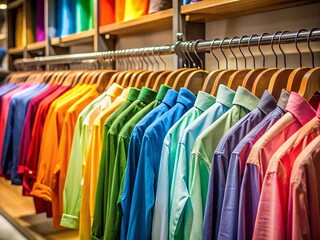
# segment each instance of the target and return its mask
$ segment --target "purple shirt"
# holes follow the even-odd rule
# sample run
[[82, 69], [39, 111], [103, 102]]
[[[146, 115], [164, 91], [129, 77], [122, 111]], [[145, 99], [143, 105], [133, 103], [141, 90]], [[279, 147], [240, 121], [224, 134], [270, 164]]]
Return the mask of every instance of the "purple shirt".
[[217, 239], [218, 234], [220, 219], [226, 181], [226, 175], [228, 170], [229, 160], [232, 152], [242, 138], [243, 138], [271, 111], [276, 108], [277, 104], [276, 100], [266, 91], [265, 91], [258, 105], [258, 107], [244, 117], [231, 128], [226, 133], [220, 141], [214, 154], [212, 161], [212, 167], [211, 171], [207, 197], [203, 228], [203, 239]]
[[46, 37], [45, 36], [44, 17], [44, 11], [45, 13], [44, 6], [44, 0], [37, 0], [36, 7], [36, 42], [40, 42], [45, 41]]
[[225, 190], [221, 214], [220, 226], [219, 228], [218, 237], [220, 238], [237, 239], [238, 220], [239, 204], [239, 200], [240, 190], [245, 164], [250, 152], [252, 147], [259, 138], [277, 121], [281, 118], [285, 112], [284, 109], [289, 97], [289, 93], [283, 91], [281, 95], [280, 99], [278, 103], [278, 107], [271, 112], [255, 127], [244, 137], [236, 147], [232, 153], [230, 159]]

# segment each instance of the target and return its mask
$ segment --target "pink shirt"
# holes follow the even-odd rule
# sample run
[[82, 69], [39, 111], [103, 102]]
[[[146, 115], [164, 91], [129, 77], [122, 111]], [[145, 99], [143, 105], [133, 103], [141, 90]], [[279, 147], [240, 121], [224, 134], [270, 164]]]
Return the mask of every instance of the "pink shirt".
[[281, 145], [293, 134], [316, 115], [315, 111], [305, 99], [296, 93], [291, 92], [286, 108], [287, 113], [274, 124], [253, 146], [246, 163], [243, 181], [241, 187], [239, 205], [238, 236], [241, 239], [251, 239], [253, 234], [256, 217], [261, 191], [262, 183], [270, 160], [272, 156]]
[[[286, 233], [287, 223], [287, 216], [289, 188], [291, 171], [296, 158], [305, 147], [315, 138], [320, 135], [320, 118], [316, 116], [307, 123], [294, 134], [275, 152], [270, 161], [267, 170], [263, 183], [253, 237], [255, 239], [287, 239]], [[306, 116], [308, 113], [301, 109], [297, 109], [300, 115]], [[320, 115], [320, 108], [319, 106], [317, 114]], [[279, 147], [281, 145], [275, 145], [272, 143], [275, 147]], [[285, 131], [281, 133], [285, 135]], [[298, 102], [297, 104], [294, 106], [298, 106]]]
[[[287, 220], [287, 239], [317, 239], [320, 235], [320, 188], [319, 190], [320, 182], [320, 136], [318, 136], [299, 154], [294, 163], [290, 180], [289, 200]], [[320, 118], [320, 113], [318, 117]]]

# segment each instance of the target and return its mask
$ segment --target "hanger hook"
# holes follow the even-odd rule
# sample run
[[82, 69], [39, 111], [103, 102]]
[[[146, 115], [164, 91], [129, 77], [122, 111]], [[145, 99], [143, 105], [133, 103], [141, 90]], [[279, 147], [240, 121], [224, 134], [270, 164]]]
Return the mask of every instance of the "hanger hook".
[[265, 59], [265, 56], [262, 51], [261, 46], [261, 41], [264, 36], [270, 34], [268, 33], [264, 33], [260, 35], [258, 42], [258, 49], [261, 55], [262, 55], [263, 67], [264, 69], [265, 67], [265, 61], [266, 63]]
[[232, 42], [235, 38], [240, 38], [236, 36], [232, 38], [231, 37], [229, 44], [229, 49], [234, 57], [236, 62], [236, 68], [238, 71], [238, 61], [237, 57], [233, 51], [231, 46]]
[[222, 45], [225, 40], [229, 39], [230, 38], [226, 37], [222, 39], [220, 43], [220, 46], [219, 46], [222, 53], [226, 61], [226, 69], [228, 69], [229, 64], [228, 63], [228, 59], [224, 51], [223, 50]]
[[258, 36], [257, 34], [253, 34], [253, 36], [252, 34], [248, 40], [248, 50], [253, 60], [253, 69], [256, 69], [256, 60], [254, 55], [251, 50], [251, 42], [253, 41], [251, 41], [253, 37], [257, 37]]
[[158, 61], [157, 60], [155, 56], [155, 53], [156, 47], [153, 47], [152, 51], [152, 55], [156, 64], [157, 64], [157, 69], [159, 69], [159, 65], [160, 66]]
[[218, 59], [214, 53], [213, 48], [214, 44], [216, 40], [220, 40], [218, 38], [214, 39], [211, 43], [210, 47], [210, 51], [213, 56], [216, 60], [217, 62], [218, 69], [220, 69], [220, 63]]
[[158, 56], [160, 60], [164, 65], [164, 69], [166, 69], [166, 63], [161, 56], [160, 50], [161, 50], [159, 46], [158, 49]]
[[284, 51], [283, 50], [281, 46], [281, 41], [282, 37], [285, 33], [289, 33], [289, 31], [285, 31], [281, 33], [279, 37], [278, 45], [281, 52], [283, 56], [284, 62], [284, 68], [288, 68], [286, 67], [287, 65], [286, 60], [286, 56]]
[[186, 67], [190, 68], [191, 64], [191, 63], [186, 53], [187, 42], [183, 42], [182, 44], [181, 42], [182, 48], [181, 49], [184, 56], [187, 62], [187, 66]]
[[147, 59], [151, 66], [152, 70], [154, 70], [154, 66], [152, 61], [149, 55], [151, 51], [150, 52], [151, 48], [147, 49], [149, 48], [145, 48]]
[[305, 29], [301, 29], [296, 33], [295, 40], [295, 46], [297, 51], [299, 55], [299, 63], [301, 69], [302, 67], [302, 55], [300, 50], [298, 46], [298, 42], [299, 34], [303, 31], [308, 31]]
[[190, 50], [192, 50], [194, 42], [195, 41], [189, 41], [187, 44], [186, 49], [188, 50], [186, 52], [188, 56], [192, 63], [192, 67], [195, 68], [196, 68], [196, 65], [193, 59], [190, 54], [189, 47], [192, 49]]
[[[271, 41], [271, 49], [274, 55], [275, 55], [276, 63], [276, 68], [278, 68], [278, 57], [274, 49], [274, 40], [277, 34], [281, 34], [281, 31], [277, 31], [277, 32], [273, 34]], [[279, 40], [280, 42], [280, 39]]]
[[311, 50], [310, 42], [312, 33], [316, 30], [319, 30], [319, 28], [314, 28], [310, 30], [308, 35], [307, 38], [308, 48], [311, 53], [312, 59], [312, 67], [314, 68], [315, 66], [314, 53], [312, 49]]
[[245, 70], [247, 67], [247, 61], [245, 56], [241, 48], [241, 40], [242, 42], [243, 38], [248, 37], [247, 35], [243, 35], [239, 40], [239, 42], [238, 47], [240, 52], [243, 57], [245, 66]]
[[195, 41], [194, 46], [194, 50], [193, 48], [194, 52], [194, 53], [200, 62], [200, 65], [201, 69], [204, 69], [203, 62], [201, 58], [199, 56], [197, 52], [197, 49], [196, 48], [199, 42], [204, 41], [201, 39], [199, 39]]

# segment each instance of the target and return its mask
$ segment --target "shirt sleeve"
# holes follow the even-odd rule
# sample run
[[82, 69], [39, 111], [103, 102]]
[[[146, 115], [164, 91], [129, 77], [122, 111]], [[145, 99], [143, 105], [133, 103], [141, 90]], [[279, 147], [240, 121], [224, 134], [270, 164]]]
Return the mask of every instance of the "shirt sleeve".
[[241, 183], [240, 180], [238, 163], [239, 163], [239, 155], [232, 153], [228, 170], [228, 177], [226, 182], [225, 193], [223, 200], [222, 208], [221, 213], [221, 217], [219, 231], [219, 237], [224, 238], [233, 239], [237, 239], [237, 227], [238, 219], [239, 199], [240, 187]]
[[100, 239], [103, 237], [106, 217], [106, 208], [107, 196], [108, 187], [106, 183], [108, 175], [109, 168], [109, 164], [108, 160], [109, 156], [109, 150], [108, 143], [110, 140], [108, 134], [107, 135], [108, 129], [104, 126], [104, 135], [102, 148], [101, 155], [99, 170], [97, 187], [96, 196], [95, 208], [94, 213], [92, 231], [92, 239]]
[[185, 144], [179, 142], [178, 147], [177, 154], [176, 158], [177, 164], [175, 165], [171, 190], [170, 196], [172, 204], [170, 214], [169, 231], [170, 237], [179, 236], [183, 235], [184, 227], [184, 215], [186, 203], [189, 198], [188, 186], [187, 181], [188, 177], [187, 168], [187, 153]]
[[212, 163], [212, 167], [210, 175], [209, 185], [208, 188], [208, 192], [205, 209], [203, 229], [205, 239], [216, 239], [218, 235], [220, 219], [222, 204], [224, 196], [224, 192], [226, 180], [227, 160], [225, 156], [220, 152], [215, 152], [213, 156]]
[[151, 153], [153, 150], [154, 146], [152, 142], [152, 137], [145, 134], [143, 140], [142, 145], [137, 172], [132, 199], [127, 239], [137, 239], [137, 240], [150, 238], [151, 234], [152, 220], [152, 215], [155, 199], [155, 180], [156, 175], [154, 165], [154, 160]]
[[[80, 205], [81, 193], [81, 185], [82, 171], [79, 171], [82, 169], [81, 138], [81, 134], [82, 126], [79, 120], [76, 125], [76, 129], [73, 137], [73, 141], [71, 151], [67, 174], [63, 192], [63, 215], [61, 221], [61, 225], [65, 227], [74, 228], [78, 228], [79, 224]], [[78, 169], [78, 171], [74, 171], [74, 169]]]
[[282, 181], [275, 172], [267, 173], [263, 182], [262, 190], [257, 213], [256, 221], [254, 229], [253, 238], [256, 239], [285, 239], [286, 226], [285, 221], [286, 223], [287, 204], [283, 204], [283, 202], [286, 198], [286, 188]]
[[134, 132], [133, 133], [130, 140], [128, 150], [128, 154], [125, 177], [124, 180], [124, 185], [120, 205], [122, 211], [121, 234], [121, 239], [125, 240], [127, 235], [129, 221], [130, 213], [131, 202], [132, 198], [134, 182], [135, 180], [137, 168], [140, 152], [141, 146], [141, 142], [139, 138], [135, 137]]
[[309, 212], [310, 210], [308, 204], [308, 198], [305, 186], [296, 182], [292, 182], [290, 186], [289, 202], [288, 207], [288, 217], [287, 230], [288, 236], [287, 234], [287, 239], [312, 239], [310, 228], [311, 225], [309, 221]]
[[118, 207], [118, 202], [123, 176], [125, 171], [126, 163], [126, 158], [128, 146], [127, 140], [125, 137], [119, 136], [118, 138], [115, 159], [114, 161], [112, 181], [110, 184], [111, 190], [109, 197], [108, 195], [109, 201], [107, 208], [107, 215], [105, 227], [105, 234], [104, 238], [109, 239], [114, 239], [118, 236], [120, 225], [121, 217], [121, 213]]
[[154, 210], [153, 221], [153, 225], [152, 238], [155, 239], [164, 239], [162, 240], [168, 239], [168, 235], [169, 213], [169, 193], [170, 189], [169, 184], [169, 167], [170, 145], [166, 143], [170, 143], [170, 135], [168, 135], [164, 141], [162, 148], [160, 164], [159, 171], [159, 176], [157, 186], [157, 190]]
[[259, 170], [257, 166], [252, 164], [246, 164], [243, 178], [240, 191], [239, 208], [238, 232], [238, 239], [244, 240], [247, 239], [252, 239], [254, 228], [259, 201], [261, 189], [261, 183], [259, 175]]
[[210, 172], [208, 166], [199, 154], [193, 152], [190, 159], [189, 174], [189, 181], [188, 186], [190, 198], [186, 205], [185, 222], [186, 226], [185, 227], [184, 237], [188, 239], [202, 239], [202, 231], [203, 219], [205, 207], [206, 199], [208, 188], [209, 176]]

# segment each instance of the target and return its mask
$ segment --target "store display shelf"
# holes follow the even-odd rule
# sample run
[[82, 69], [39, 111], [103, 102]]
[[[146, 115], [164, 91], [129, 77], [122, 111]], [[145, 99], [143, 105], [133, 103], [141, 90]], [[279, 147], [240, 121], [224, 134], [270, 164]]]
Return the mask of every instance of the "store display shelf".
[[172, 25], [173, 9], [164, 10], [156, 13], [146, 15], [134, 20], [129, 21], [125, 22], [116, 23], [100, 27], [100, 34], [119, 35], [126, 35], [139, 34], [149, 32], [153, 32], [162, 30], [171, 29]]
[[195, 21], [204, 22], [209, 21], [229, 18], [265, 12], [298, 6], [303, 5], [319, 2], [316, 0], [302, 0], [298, 1], [286, 0], [205, 0], [207, 1], [202, 1], [192, 4], [185, 5], [181, 7], [181, 13], [186, 15], [186, 21]]
[[13, 9], [18, 7], [23, 4], [24, 0], [16, 0], [8, 3], [8, 7], [6, 8], [10, 9]]
[[25, 47], [12, 47], [14, 48], [9, 48], [8, 53], [11, 54], [23, 54]]
[[28, 44], [26, 49], [28, 50], [26, 51], [33, 51], [42, 49], [46, 47], [46, 42], [44, 41], [42, 42], [37, 42], [29, 44]]
[[51, 45], [55, 46], [66, 47], [88, 43], [93, 43], [94, 33], [94, 29], [90, 29], [92, 30], [89, 30], [73, 34], [64, 37], [58, 38], [60, 37], [53, 38], [51, 41]]

